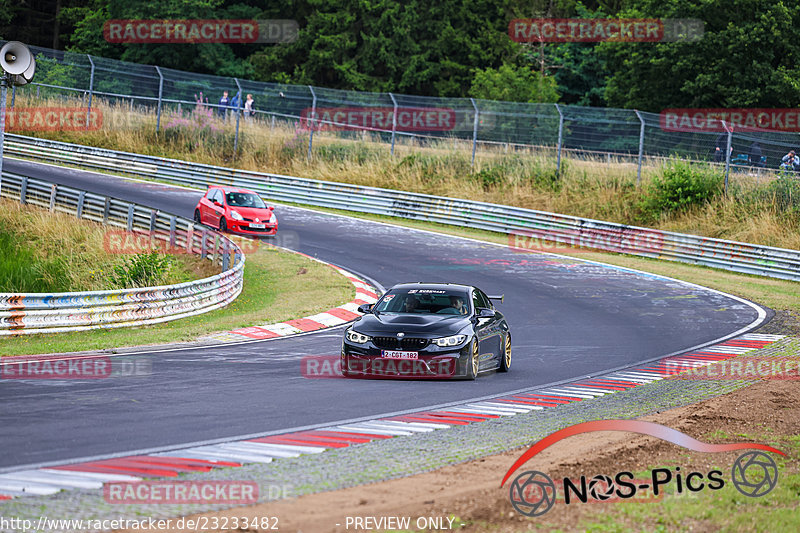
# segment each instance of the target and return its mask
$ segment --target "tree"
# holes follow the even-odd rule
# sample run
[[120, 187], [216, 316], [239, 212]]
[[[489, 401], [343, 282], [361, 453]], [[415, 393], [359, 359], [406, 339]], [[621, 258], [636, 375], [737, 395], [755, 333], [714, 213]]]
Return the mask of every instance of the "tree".
[[610, 72], [605, 98], [610, 106], [642, 109], [657, 112], [666, 108], [694, 107], [797, 107], [800, 103], [800, 4], [781, 0], [718, 0], [666, 2], [659, 0], [629, 0], [629, 7], [620, 15], [631, 17], [696, 18], [705, 21], [705, 34], [700, 41], [665, 43], [603, 43], [597, 48], [608, 63]]
[[475, 75], [470, 90], [470, 96], [481, 99], [532, 103], [557, 102], [559, 98], [555, 78], [548, 76], [544, 76], [526, 66], [518, 67], [504, 63], [497, 69], [489, 68], [475, 71]]
[[432, 3], [421, 0], [396, 1], [392, 0], [304, 0], [301, 11], [310, 13], [300, 24], [301, 28], [296, 42], [265, 49], [249, 57], [260, 80], [287, 83], [310, 84], [333, 88], [372, 91], [394, 91], [413, 94], [437, 96], [466, 96], [475, 68], [498, 67], [513, 50], [513, 43], [507, 35], [508, 14], [506, 7], [510, 0], [444, 0]]

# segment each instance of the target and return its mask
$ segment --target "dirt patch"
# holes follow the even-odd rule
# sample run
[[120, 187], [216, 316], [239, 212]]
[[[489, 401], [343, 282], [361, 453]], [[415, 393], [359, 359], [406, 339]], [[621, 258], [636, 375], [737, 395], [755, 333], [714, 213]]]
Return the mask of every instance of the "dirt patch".
[[[508, 501], [508, 485], [500, 489], [501, 478], [524, 450], [516, 450], [410, 477], [341, 490], [196, 516], [239, 517], [277, 517], [280, 531], [319, 532], [364, 531], [347, 524], [347, 517], [410, 517], [411, 529], [420, 529], [417, 518], [439, 518], [447, 526], [447, 517], [457, 517], [451, 528], [466, 532], [512, 532], [536, 529], [583, 530], [582, 521], [599, 513], [614, 513], [614, 504], [580, 505], [565, 505], [559, 501], [545, 516], [530, 519], [515, 512]], [[770, 433], [769, 443], [781, 449], [780, 440], [796, 434], [800, 424], [800, 387], [793, 381], [768, 381], [693, 405], [654, 414], [643, 419], [672, 427], [704, 442], [725, 442], [762, 441], [752, 436]], [[571, 437], [546, 449], [525, 465], [524, 469], [546, 472], [552, 479], [587, 477], [603, 474], [612, 476], [619, 471], [642, 472], [661, 466], [681, 466], [684, 472], [693, 471], [707, 472], [715, 468], [726, 471], [726, 480], [732, 464], [741, 452], [709, 454], [691, 452], [659, 439], [620, 432], [598, 432]], [[658, 524], [641, 524], [631, 523], [636, 528], [654, 529]], [[264, 531], [268, 529], [243, 528], [242, 531]]]

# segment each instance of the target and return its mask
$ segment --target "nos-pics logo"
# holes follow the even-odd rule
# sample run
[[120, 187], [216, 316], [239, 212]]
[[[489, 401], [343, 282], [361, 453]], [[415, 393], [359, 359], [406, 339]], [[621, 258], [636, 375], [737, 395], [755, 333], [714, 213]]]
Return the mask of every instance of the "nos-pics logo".
[[[599, 474], [592, 477], [582, 476], [578, 479], [565, 478], [556, 483], [545, 473], [533, 470], [525, 471], [516, 476], [509, 486], [509, 497], [512, 507], [521, 514], [531, 517], [541, 516], [548, 512], [559, 498], [566, 504], [634, 498], [643, 491], [650, 491], [655, 496], [661, 495], [666, 487], [671, 486], [679, 494], [704, 490], [719, 490], [727, 484], [722, 470], [712, 470], [708, 472], [682, 471], [680, 467], [652, 469], [650, 479], [634, 479], [633, 473], [622, 471], [613, 475]], [[737, 458], [730, 472], [730, 481], [744, 496], [759, 497], [766, 495], [776, 486], [778, 477], [778, 465], [766, 451], [786, 456], [783, 452], [765, 444], [753, 443], [714, 444], [704, 443], [674, 429], [651, 422], [628, 420], [603, 420], [583, 423], [571, 426], [554, 433], [531, 446], [510, 468], [501, 482], [501, 488], [521, 466], [544, 449], [567, 437], [597, 431], [624, 431], [652, 436], [697, 452], [714, 453], [748, 450]]]

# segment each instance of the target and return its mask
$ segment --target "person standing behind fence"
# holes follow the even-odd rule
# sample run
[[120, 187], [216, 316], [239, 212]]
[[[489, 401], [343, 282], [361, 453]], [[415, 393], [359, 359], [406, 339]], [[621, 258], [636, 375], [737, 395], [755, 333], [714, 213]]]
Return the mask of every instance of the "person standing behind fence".
[[797, 171], [800, 167], [800, 161], [796, 155], [794, 150], [790, 150], [781, 160], [780, 169], [785, 170]]
[[220, 117], [224, 118], [226, 115], [226, 109], [230, 101], [228, 97], [228, 91], [224, 91], [222, 97], [219, 101], [219, 107], [217, 111]]
[[252, 94], [247, 94], [246, 100], [244, 106], [244, 115], [247, 120], [251, 120], [255, 115], [254, 100]]
[[230, 106], [232, 110], [232, 116], [234, 116], [235, 117], [238, 112], [238, 109], [240, 101], [240, 93], [237, 92], [236, 95], [234, 95], [230, 101]]

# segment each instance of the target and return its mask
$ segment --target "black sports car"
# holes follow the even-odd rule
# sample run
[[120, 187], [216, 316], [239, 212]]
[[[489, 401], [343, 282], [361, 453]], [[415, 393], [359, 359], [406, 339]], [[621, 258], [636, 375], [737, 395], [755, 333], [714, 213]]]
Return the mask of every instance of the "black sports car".
[[491, 300], [502, 300], [502, 296], [489, 297], [476, 287], [456, 284], [407, 283], [396, 285], [386, 292], [374, 305], [366, 304], [358, 308], [364, 315], [345, 331], [341, 355], [342, 374], [347, 377], [366, 376], [429, 378], [461, 377], [473, 380], [481, 372], [493, 370], [506, 373], [511, 365], [511, 335], [505, 317], [493, 307]]

